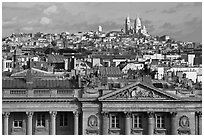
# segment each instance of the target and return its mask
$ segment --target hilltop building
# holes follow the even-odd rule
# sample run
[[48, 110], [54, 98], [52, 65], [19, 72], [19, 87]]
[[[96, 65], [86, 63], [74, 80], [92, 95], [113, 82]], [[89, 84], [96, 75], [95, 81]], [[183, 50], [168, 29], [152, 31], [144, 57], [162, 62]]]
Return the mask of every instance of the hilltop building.
[[125, 34], [129, 35], [130, 34], [136, 34], [141, 35], [141, 34], [145, 36], [149, 36], [149, 35], [144, 24], [142, 23], [141, 18], [137, 16], [137, 17], [134, 21], [134, 23], [130, 21], [132, 20], [128, 17], [130, 16], [127, 16], [125, 20]]

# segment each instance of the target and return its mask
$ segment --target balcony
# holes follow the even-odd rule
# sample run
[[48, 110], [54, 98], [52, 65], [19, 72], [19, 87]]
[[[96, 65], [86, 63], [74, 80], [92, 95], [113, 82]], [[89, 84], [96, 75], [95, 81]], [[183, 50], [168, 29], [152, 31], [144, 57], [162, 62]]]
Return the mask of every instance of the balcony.
[[112, 135], [120, 135], [120, 130], [121, 132], [120, 128], [110, 128], [108, 131], [109, 134]]
[[80, 91], [76, 89], [34, 89], [30, 90], [24, 89], [4, 89], [2, 94], [3, 98], [51, 98], [55, 97], [64, 98], [71, 98], [78, 97]]
[[143, 129], [141, 128], [132, 128], [131, 130], [131, 134], [138, 135], [143, 135]]

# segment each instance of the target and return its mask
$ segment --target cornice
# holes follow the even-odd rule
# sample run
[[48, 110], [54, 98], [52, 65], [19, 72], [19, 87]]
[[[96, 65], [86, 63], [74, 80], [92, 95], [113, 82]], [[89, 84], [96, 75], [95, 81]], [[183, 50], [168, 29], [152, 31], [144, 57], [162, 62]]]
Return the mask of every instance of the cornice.
[[10, 102], [70, 102], [77, 101], [73, 98], [67, 99], [60, 98], [62, 99], [56, 98], [51, 98], [47, 99], [43, 98], [39, 99], [33, 98], [28, 98], [24, 99], [20, 98], [19, 99], [13, 98], [9, 98], [7, 99], [3, 99], [2, 101], [3, 103]]

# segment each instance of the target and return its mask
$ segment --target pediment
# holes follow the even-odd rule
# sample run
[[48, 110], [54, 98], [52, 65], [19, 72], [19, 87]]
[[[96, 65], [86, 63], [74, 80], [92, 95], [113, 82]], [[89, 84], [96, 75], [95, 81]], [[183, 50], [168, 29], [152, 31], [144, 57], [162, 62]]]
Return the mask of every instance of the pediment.
[[114, 91], [99, 98], [99, 100], [126, 100], [124, 101], [133, 100], [177, 100], [178, 98], [178, 97], [174, 95], [161, 90], [154, 87], [150, 85], [144, 83], [138, 82], [137, 82], [122, 88], [118, 90]]

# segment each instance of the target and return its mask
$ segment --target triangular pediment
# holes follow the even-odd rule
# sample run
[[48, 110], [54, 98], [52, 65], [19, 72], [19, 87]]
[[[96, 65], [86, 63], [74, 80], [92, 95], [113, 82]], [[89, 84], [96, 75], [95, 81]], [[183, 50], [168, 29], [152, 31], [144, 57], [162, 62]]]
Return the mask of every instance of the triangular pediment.
[[145, 83], [139, 82], [137, 82], [132, 84], [117, 90], [107, 94], [99, 98], [99, 100], [126, 100], [124, 101], [133, 100], [176, 100], [180, 98], [176, 96], [176, 95], [168, 93], [159, 89], [154, 87], [153, 85]]

